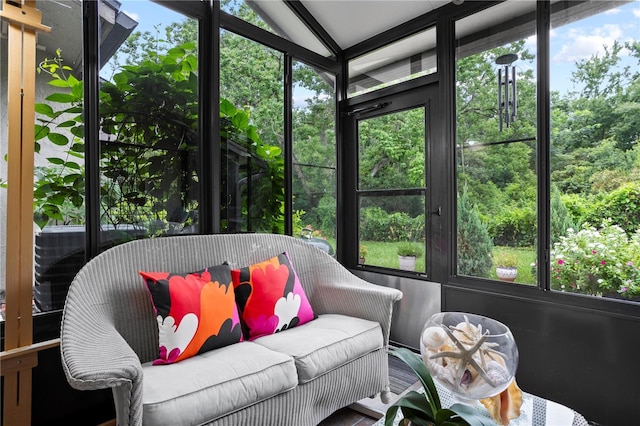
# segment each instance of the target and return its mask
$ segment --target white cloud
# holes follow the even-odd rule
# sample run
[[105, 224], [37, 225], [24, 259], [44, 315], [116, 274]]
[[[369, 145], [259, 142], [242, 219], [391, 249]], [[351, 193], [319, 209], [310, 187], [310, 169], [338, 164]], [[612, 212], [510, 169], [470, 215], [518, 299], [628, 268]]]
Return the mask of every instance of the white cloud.
[[603, 55], [604, 51], [604, 46], [611, 48], [616, 40], [623, 41], [623, 32], [618, 24], [606, 24], [601, 27], [593, 29], [590, 33], [586, 33], [583, 28], [570, 29], [567, 33], [567, 38], [571, 41], [563, 45], [559, 52], [551, 59], [556, 62], [575, 62], [575, 61], [588, 58], [595, 54]]
[[639, 18], [640, 18], [640, 9], [633, 9], [632, 12], [634, 16], [634, 17]]
[[124, 13], [131, 18], [136, 21], [140, 22], [139, 20], [139, 16], [138, 14], [134, 12], [130, 12], [126, 10], [123, 10]]

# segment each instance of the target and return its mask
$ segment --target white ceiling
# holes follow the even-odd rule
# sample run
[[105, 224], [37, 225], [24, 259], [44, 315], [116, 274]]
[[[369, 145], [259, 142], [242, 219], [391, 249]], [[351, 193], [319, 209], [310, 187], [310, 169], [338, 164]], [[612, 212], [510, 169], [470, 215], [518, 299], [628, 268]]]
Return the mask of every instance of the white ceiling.
[[450, 3], [450, 0], [396, 0], [392, 1], [374, 0], [301, 0], [302, 4], [315, 18], [342, 49], [350, 47], [380, 33], [397, 26], [423, 14]]

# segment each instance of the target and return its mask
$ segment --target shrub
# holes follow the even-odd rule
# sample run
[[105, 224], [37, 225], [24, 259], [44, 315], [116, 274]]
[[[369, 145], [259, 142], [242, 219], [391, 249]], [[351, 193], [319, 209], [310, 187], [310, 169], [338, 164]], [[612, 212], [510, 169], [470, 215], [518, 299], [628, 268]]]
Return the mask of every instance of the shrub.
[[607, 195], [600, 201], [596, 203], [592, 209], [588, 211], [585, 217], [585, 221], [593, 223], [599, 222], [603, 217], [612, 219], [612, 222], [617, 224], [621, 227], [630, 235], [640, 228], [640, 182], [631, 182], [613, 191]]
[[627, 297], [640, 296], [640, 271], [638, 267], [640, 263], [640, 231], [637, 231], [630, 239], [620, 226], [612, 224], [612, 220], [603, 220], [600, 230], [586, 223], [578, 233], [569, 228], [567, 236], [560, 237], [560, 241], [555, 243], [553, 247], [551, 261], [551, 284], [554, 289], [564, 291], [596, 295], [600, 295], [614, 292]]
[[394, 242], [412, 240], [420, 240], [424, 238], [424, 215], [420, 215], [414, 218], [403, 212], [390, 213], [378, 207], [369, 207], [361, 210], [360, 229], [360, 240]]
[[520, 208], [516, 207], [502, 210], [489, 224], [489, 233], [493, 238], [494, 245], [516, 247], [528, 247], [534, 245], [536, 236], [536, 211], [532, 208]]
[[564, 202], [563, 201], [560, 193], [554, 185], [551, 192], [550, 215], [551, 213], [551, 241], [554, 242], [561, 236], [566, 234], [569, 228], [575, 229], [576, 226]]
[[404, 241], [406, 242], [400, 242], [397, 247], [397, 254], [400, 256], [413, 257], [417, 257], [421, 256], [422, 252], [421, 248], [417, 244]]
[[493, 245], [486, 226], [481, 221], [475, 207], [471, 202], [465, 190], [458, 198], [457, 257], [458, 274], [463, 275], [483, 277], [487, 277], [492, 266], [492, 253]]

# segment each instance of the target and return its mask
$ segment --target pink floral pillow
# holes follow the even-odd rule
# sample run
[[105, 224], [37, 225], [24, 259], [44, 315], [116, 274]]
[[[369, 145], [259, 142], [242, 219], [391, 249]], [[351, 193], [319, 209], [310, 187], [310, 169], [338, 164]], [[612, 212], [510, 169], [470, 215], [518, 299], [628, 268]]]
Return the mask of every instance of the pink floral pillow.
[[139, 272], [147, 284], [157, 317], [159, 333], [159, 358], [154, 361], [153, 365], [174, 363], [207, 351], [242, 341], [243, 337], [231, 279], [230, 269], [227, 264], [208, 268], [199, 272], [180, 274], [165, 272]]
[[286, 252], [267, 260], [241, 269], [231, 270], [236, 295], [236, 299], [245, 327], [245, 337], [252, 340], [262, 336], [268, 335], [303, 324], [312, 320], [316, 317], [297, 276], [289, 257]]

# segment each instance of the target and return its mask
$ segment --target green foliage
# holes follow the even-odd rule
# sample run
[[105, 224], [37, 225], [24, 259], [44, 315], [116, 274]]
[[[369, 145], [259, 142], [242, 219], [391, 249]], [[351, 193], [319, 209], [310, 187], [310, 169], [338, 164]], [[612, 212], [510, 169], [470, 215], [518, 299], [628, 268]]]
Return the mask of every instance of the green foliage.
[[457, 251], [457, 256], [458, 274], [483, 277], [487, 276], [492, 265], [492, 251], [493, 245], [485, 224], [481, 222], [479, 216], [466, 191], [464, 191], [458, 196]]
[[395, 402], [388, 408], [385, 417], [385, 426], [393, 426], [398, 410], [401, 411], [403, 419], [417, 425], [433, 425], [437, 426], [460, 425], [488, 426], [495, 424], [492, 420], [482, 414], [479, 410], [468, 405], [457, 403], [448, 408], [443, 408], [435, 385], [429, 372], [419, 356], [405, 348], [390, 350], [390, 354], [397, 357], [407, 364], [417, 375], [424, 389], [424, 393], [410, 391]]
[[636, 231], [630, 239], [622, 228], [614, 224], [609, 220], [604, 220], [599, 230], [588, 224], [584, 224], [581, 230], [576, 232], [572, 229], [568, 230], [567, 236], [562, 236], [559, 241], [554, 244], [551, 254], [551, 279], [552, 288], [563, 291], [595, 295], [621, 294], [626, 297], [640, 296], [640, 230]]
[[404, 241], [397, 245], [397, 255], [405, 257], [420, 257], [422, 254], [422, 249], [418, 244], [410, 242]]
[[493, 239], [494, 244], [498, 245], [516, 247], [526, 247], [534, 245], [536, 237], [537, 216], [534, 208], [524, 208], [512, 207], [514, 208], [505, 209], [491, 219], [488, 224], [488, 230]]
[[501, 267], [510, 268], [517, 267], [518, 263], [518, 258], [517, 254], [511, 251], [504, 250], [500, 250], [493, 254], [493, 262], [496, 267]]
[[571, 228], [575, 229], [576, 225], [563, 201], [560, 193], [555, 186], [552, 186], [551, 195], [550, 213], [551, 215], [551, 238], [552, 244], [560, 235], [566, 235], [567, 230]]
[[402, 212], [390, 213], [379, 207], [361, 208], [360, 229], [360, 238], [364, 240], [379, 241], [399, 241], [416, 240], [424, 238], [424, 214], [413, 218], [406, 213]]
[[608, 194], [591, 208], [585, 216], [585, 221], [591, 223], [596, 223], [603, 218], [608, 218], [621, 227], [630, 235], [640, 229], [640, 182], [629, 182]]
[[[102, 134], [100, 163], [102, 222], [113, 224], [125, 223], [151, 225], [159, 220], [170, 221], [174, 213], [188, 226], [196, 217], [199, 194], [199, 163], [197, 59], [194, 43], [188, 42], [162, 53], [147, 51], [140, 57], [141, 63], [122, 66], [110, 81], [102, 83], [100, 93], [100, 125]], [[47, 158], [51, 166], [40, 170], [35, 185], [36, 220], [41, 227], [52, 219], [69, 223], [70, 204], [76, 209], [82, 205], [84, 196], [84, 169], [80, 164], [84, 158], [82, 107], [83, 83], [66, 73], [60, 55], [42, 63], [39, 68], [52, 76], [50, 85], [63, 89], [65, 93], [55, 93], [45, 98], [49, 103], [37, 104], [36, 152], [44, 139], [66, 149], [62, 158]], [[254, 159], [252, 173], [260, 173], [263, 177], [253, 188], [250, 207], [245, 201], [242, 212], [253, 217], [251, 230], [283, 231], [284, 177], [284, 162], [281, 148], [263, 143], [246, 110], [239, 110], [223, 98], [220, 102], [223, 144], [230, 138]], [[70, 159], [78, 157], [79, 163]]]

